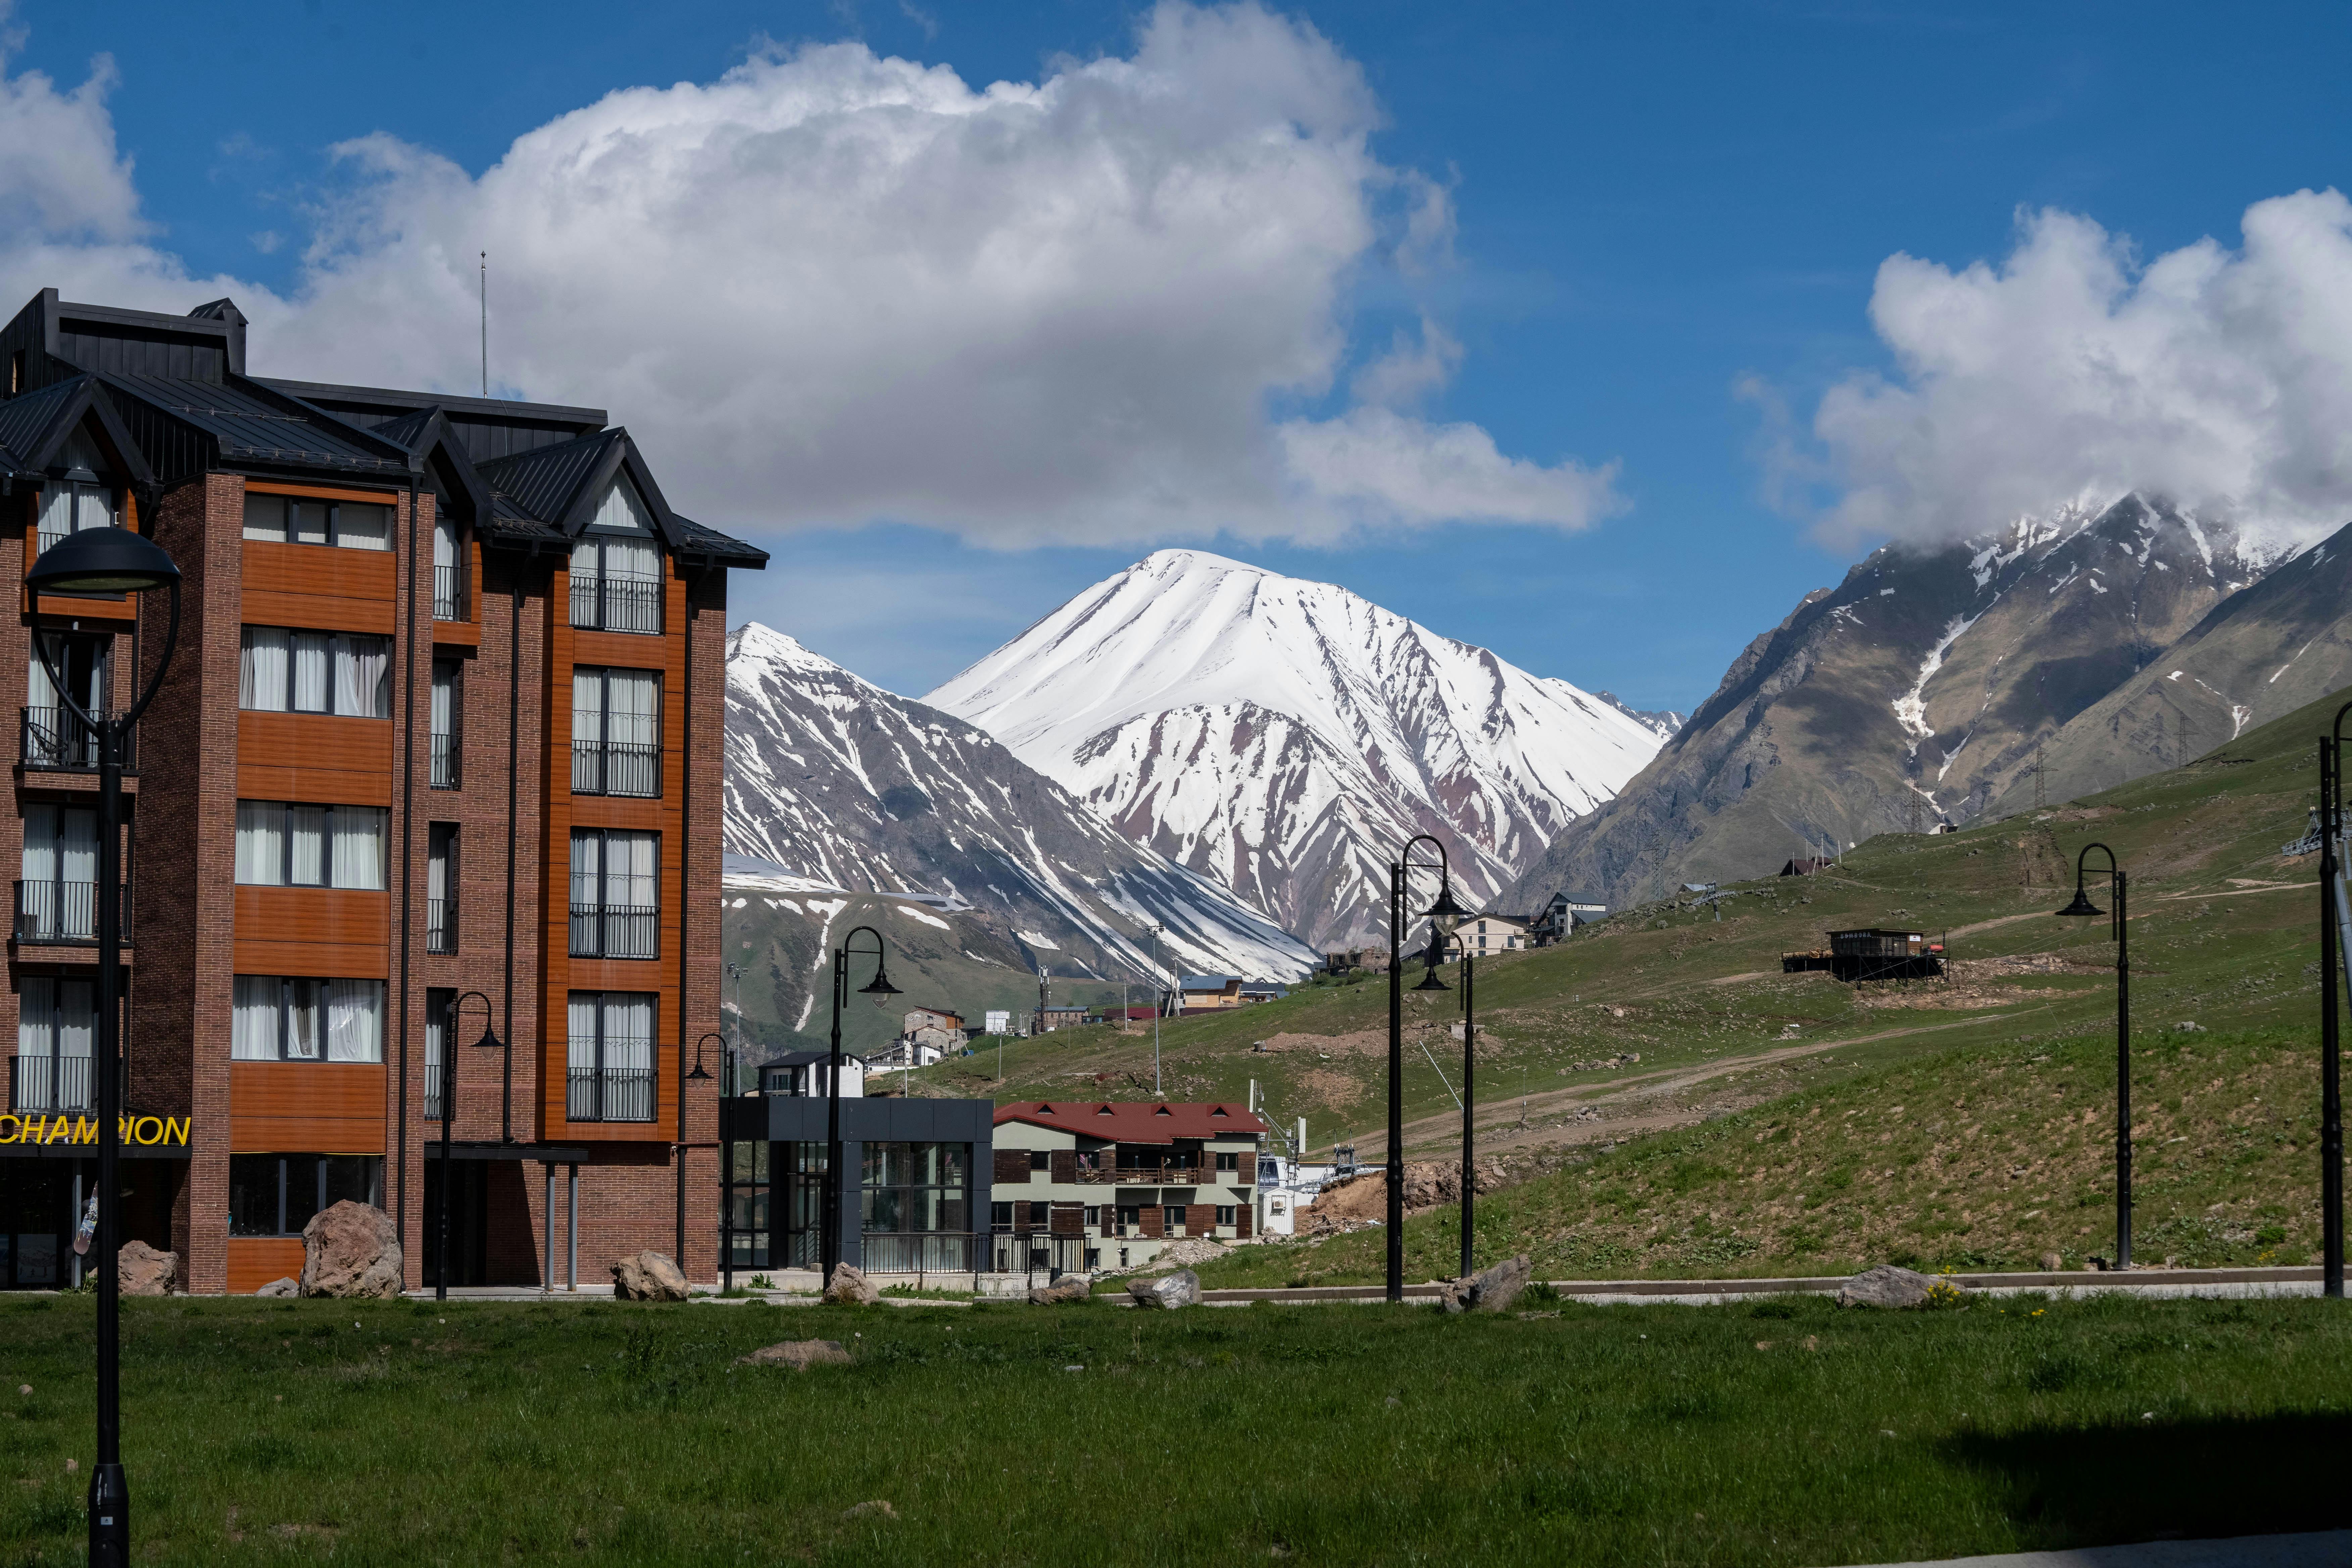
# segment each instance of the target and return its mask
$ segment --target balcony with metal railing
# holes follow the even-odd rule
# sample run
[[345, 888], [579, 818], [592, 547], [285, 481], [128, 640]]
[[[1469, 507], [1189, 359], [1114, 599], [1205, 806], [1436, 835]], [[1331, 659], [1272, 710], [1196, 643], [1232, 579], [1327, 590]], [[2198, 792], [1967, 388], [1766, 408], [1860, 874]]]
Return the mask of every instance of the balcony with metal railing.
[[[97, 940], [96, 883], [20, 879], [16, 884], [14, 938], [20, 944], [67, 945], [96, 945]], [[127, 887], [121, 895], [119, 906], [122, 933], [127, 942], [130, 936], [130, 904]]]
[[[95, 772], [100, 765], [98, 734], [67, 707], [23, 707], [21, 713], [20, 762], [25, 768], [68, 772]], [[135, 728], [122, 738], [124, 771], [136, 771]]]
[[16, 1113], [90, 1111], [95, 1105], [92, 1057], [68, 1055], [20, 1055], [10, 1059], [11, 1110]]
[[457, 952], [457, 906], [454, 898], [427, 898], [426, 902], [426, 952], [436, 954], [450, 954]]
[[657, 957], [656, 908], [573, 903], [570, 906], [569, 956], [615, 959], [650, 959]]
[[653, 1068], [570, 1068], [567, 1086], [567, 1118], [575, 1122], [650, 1122], [654, 1120], [655, 1074]]
[[455, 622], [468, 619], [466, 585], [461, 569], [457, 566], [436, 564], [433, 569], [433, 618], [436, 621]]
[[601, 576], [577, 575], [570, 583], [570, 617], [573, 627], [617, 632], [659, 634], [662, 629], [662, 581], [656, 576], [609, 574]]
[[429, 736], [429, 787], [436, 789], [457, 789], [461, 784], [459, 736], [449, 732], [435, 732]]
[[581, 795], [655, 798], [661, 794], [661, 751], [657, 745], [649, 743], [576, 740], [572, 742], [572, 793]]

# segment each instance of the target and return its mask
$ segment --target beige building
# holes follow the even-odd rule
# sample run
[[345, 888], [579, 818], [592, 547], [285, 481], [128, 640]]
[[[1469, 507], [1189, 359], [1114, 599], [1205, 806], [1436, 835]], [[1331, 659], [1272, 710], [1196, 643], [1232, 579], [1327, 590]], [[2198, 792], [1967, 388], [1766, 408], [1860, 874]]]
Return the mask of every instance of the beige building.
[[999, 1107], [994, 1115], [992, 1228], [999, 1237], [1027, 1235], [1054, 1268], [1068, 1271], [1135, 1267], [1150, 1261], [1169, 1241], [1188, 1236], [1246, 1241], [1260, 1234], [1255, 1213], [1257, 1155], [1269, 1129], [1263, 1118], [1241, 1106], [1220, 1103], [1024, 1101]]
[[1481, 957], [1502, 952], [1525, 950], [1536, 945], [1529, 932], [1528, 921], [1491, 913], [1482, 913], [1465, 919], [1455, 930], [1448, 952], [1448, 957]]

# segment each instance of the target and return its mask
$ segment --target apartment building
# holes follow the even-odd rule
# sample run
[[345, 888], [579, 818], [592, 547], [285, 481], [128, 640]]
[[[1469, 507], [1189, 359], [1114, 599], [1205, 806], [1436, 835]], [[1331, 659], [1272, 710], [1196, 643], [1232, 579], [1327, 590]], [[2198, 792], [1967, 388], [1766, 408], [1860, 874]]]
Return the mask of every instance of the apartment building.
[[993, 1233], [1053, 1238], [1055, 1268], [1127, 1268], [1147, 1263], [1171, 1240], [1189, 1236], [1245, 1241], [1258, 1234], [1255, 1205], [1258, 1152], [1270, 1128], [1261, 1116], [1242, 1107], [1220, 1103], [1024, 1101], [1001, 1107], [994, 1115], [991, 1215]]
[[[685, 1076], [698, 1040], [719, 1027], [718, 892], [726, 574], [765, 554], [673, 512], [636, 443], [603, 411], [249, 375], [244, 317], [225, 299], [179, 316], [63, 301], [49, 289], [0, 331], [0, 565], [21, 576], [46, 542], [89, 526], [133, 527], [168, 550], [184, 573], [177, 645], [133, 743], [126, 816], [126, 1234], [179, 1252], [189, 1289], [238, 1293], [299, 1270], [304, 1221], [342, 1196], [379, 1203], [398, 1221], [412, 1286], [433, 1279], [446, 1169], [452, 1283], [533, 1283], [653, 1247], [714, 1275], [718, 1081]], [[90, 1164], [95, 750], [30, 652], [37, 617], [61, 679], [86, 705], [125, 709], [163, 657], [163, 598], [23, 602], [0, 639], [0, 706], [20, 711], [14, 809], [0, 810], [0, 850], [21, 864], [0, 1038], [14, 1039], [9, 1113], [0, 1117], [0, 1286], [51, 1283]]]

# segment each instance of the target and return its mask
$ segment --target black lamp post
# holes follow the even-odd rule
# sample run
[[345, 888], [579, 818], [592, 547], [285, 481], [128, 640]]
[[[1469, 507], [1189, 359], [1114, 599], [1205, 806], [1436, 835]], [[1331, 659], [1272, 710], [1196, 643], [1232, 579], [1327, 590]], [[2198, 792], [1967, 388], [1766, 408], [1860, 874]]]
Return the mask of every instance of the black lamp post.
[[840, 1218], [843, 1152], [839, 1121], [842, 1065], [842, 1009], [848, 993], [849, 962], [856, 937], [862, 932], [874, 938], [877, 970], [874, 980], [856, 993], [876, 997], [877, 1006], [886, 1005], [885, 999], [901, 993], [887, 981], [883, 940], [872, 927], [861, 926], [852, 930], [834, 953], [829, 1068], [827, 1086], [827, 1162], [824, 1189], [823, 1284], [829, 1289], [840, 1262]]
[[2322, 1065], [2322, 1143], [2323, 1295], [2336, 1300], [2344, 1297], [2345, 1238], [2343, 1205], [2343, 1146], [2337, 969], [2352, 953], [2352, 900], [2344, 885], [2342, 773], [2343, 723], [2352, 703], [2340, 708], [2320, 752]]
[[2076, 892], [2070, 905], [2055, 912], [2060, 917], [2090, 918], [2105, 913], [2087, 898], [2084, 864], [2091, 850], [2106, 854], [2113, 894], [2112, 931], [2117, 945], [2117, 1019], [2116, 1228], [2116, 1268], [2130, 1268], [2131, 1208], [2130, 1054], [2127, 936], [2127, 876], [2121, 869], [2111, 848], [2098, 842], [2086, 846], [2078, 856]]
[[[485, 1030], [476, 1047], [495, 1050], [504, 1048], [495, 1032], [493, 1008], [488, 997], [479, 991], [467, 991], [453, 1000], [442, 1053], [440, 1189], [436, 1220], [437, 1233], [436, 1300], [446, 1301], [449, 1267], [449, 1222], [454, 1173], [452, 1147], [456, 1104], [456, 1034], [465, 1004], [478, 999], [485, 1011]], [[551, 1212], [547, 1218], [551, 1228]]]
[[[1402, 942], [1410, 876], [1414, 869], [1437, 868], [1441, 876], [1440, 894], [1423, 917], [1432, 920], [1432, 937], [1424, 976], [1415, 989], [1422, 992], [1449, 989], [1435, 973], [1445, 941], [1463, 913], [1450, 896], [1450, 872], [1443, 843], [1425, 834], [1409, 840], [1389, 871], [1389, 911], [1391, 932], [1390, 984], [1390, 1051], [1386, 1230], [1386, 1300], [1392, 1304], [1402, 1301]], [[1435, 862], [1413, 859], [1414, 847], [1426, 843], [1437, 852]]]
[[[97, 741], [100, 773], [99, 860], [96, 919], [99, 945], [96, 1048], [99, 1066], [97, 1408], [97, 1453], [88, 1493], [89, 1560], [93, 1565], [123, 1568], [130, 1561], [129, 1505], [120, 1448], [119, 1120], [123, 1110], [120, 1043], [121, 775], [124, 741], [158, 690], [174, 647], [179, 616], [180, 573], [167, 552], [151, 540], [121, 527], [103, 527], [79, 531], [42, 551], [26, 579], [35, 606], [33, 647], [59, 700]], [[143, 594], [158, 588], [169, 589], [170, 616], [164, 642], [149, 683], [127, 712], [89, 712], [58, 677], [39, 626], [42, 595]]]
[[1460, 1178], [1460, 1264], [1458, 1279], [1467, 1279], [1473, 1272], [1472, 1234], [1474, 1202], [1474, 1161], [1473, 1085], [1475, 1030], [1474, 995], [1474, 958], [1466, 940], [1462, 942], [1460, 971], [1462, 1016], [1465, 1035], [1461, 1099], [1463, 1141]]

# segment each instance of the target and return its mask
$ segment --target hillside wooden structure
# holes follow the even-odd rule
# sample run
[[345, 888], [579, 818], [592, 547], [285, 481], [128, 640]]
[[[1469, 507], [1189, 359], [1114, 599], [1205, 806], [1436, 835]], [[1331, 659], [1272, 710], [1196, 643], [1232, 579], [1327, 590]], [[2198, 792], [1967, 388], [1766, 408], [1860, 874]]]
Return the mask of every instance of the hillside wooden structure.
[[1783, 973], [1826, 971], [1841, 983], [1940, 977], [1943, 973], [1944, 944], [1927, 942], [1925, 933], [1896, 929], [1864, 928], [1827, 932], [1828, 944], [1825, 948], [1783, 954]]

